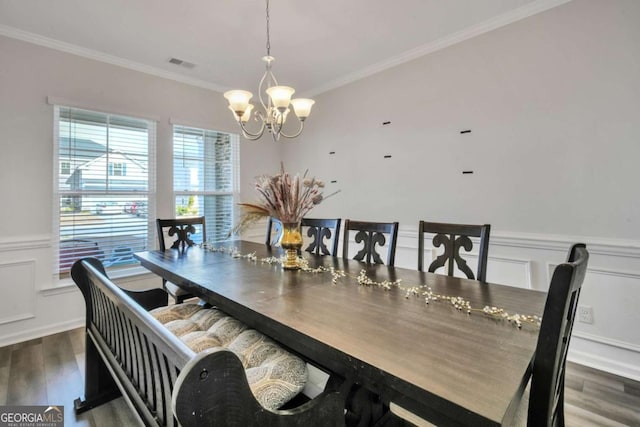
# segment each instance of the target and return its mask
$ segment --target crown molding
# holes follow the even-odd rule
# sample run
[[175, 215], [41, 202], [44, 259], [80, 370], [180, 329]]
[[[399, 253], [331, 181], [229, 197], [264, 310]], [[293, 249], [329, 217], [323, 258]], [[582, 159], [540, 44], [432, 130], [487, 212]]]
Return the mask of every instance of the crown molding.
[[[526, 5], [455, 33], [426, 44], [365, 68], [338, 78], [318, 87], [304, 91], [305, 96], [314, 96], [345, 85], [437, 51], [528, 17], [569, 2], [570, 0], [536, 0]], [[102, 62], [194, 86], [219, 92], [224, 92], [230, 88], [213, 83], [171, 72], [72, 44], [56, 40], [8, 26], [0, 24], [0, 34], [12, 38]]]
[[45, 37], [37, 34], [25, 31], [12, 27], [0, 24], [0, 35], [16, 39], [71, 54], [125, 68], [155, 76], [202, 88], [219, 92], [225, 92], [228, 88], [212, 83], [157, 68], [94, 50], [85, 48], [72, 44]]
[[533, 2], [509, 12], [502, 14], [488, 20], [408, 51], [350, 74], [338, 78], [318, 87], [305, 91], [305, 96], [315, 96], [389, 69], [464, 41], [534, 15], [566, 3], [572, 0], [537, 0]]

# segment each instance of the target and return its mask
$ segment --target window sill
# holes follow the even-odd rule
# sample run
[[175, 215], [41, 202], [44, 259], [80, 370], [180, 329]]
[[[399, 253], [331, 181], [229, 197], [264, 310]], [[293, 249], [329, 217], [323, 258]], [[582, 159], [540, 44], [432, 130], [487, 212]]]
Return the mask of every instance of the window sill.
[[[40, 293], [46, 296], [50, 296], [62, 294], [79, 291], [72, 278], [57, 279], [54, 275], [52, 282], [56, 285], [41, 289]], [[138, 276], [148, 275], [151, 274], [147, 269], [141, 266], [136, 266], [136, 267], [117, 269], [107, 273], [109, 278], [115, 282], [119, 279], [134, 278]]]

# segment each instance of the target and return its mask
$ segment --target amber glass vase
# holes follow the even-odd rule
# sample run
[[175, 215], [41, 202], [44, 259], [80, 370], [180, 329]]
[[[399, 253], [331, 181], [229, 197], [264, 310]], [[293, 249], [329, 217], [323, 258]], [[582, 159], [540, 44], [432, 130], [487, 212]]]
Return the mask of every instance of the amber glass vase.
[[287, 270], [294, 270], [299, 269], [298, 258], [298, 253], [302, 246], [303, 241], [300, 226], [300, 222], [293, 223], [283, 223], [283, 235], [281, 241], [282, 248], [285, 249], [285, 258], [282, 264], [283, 268]]

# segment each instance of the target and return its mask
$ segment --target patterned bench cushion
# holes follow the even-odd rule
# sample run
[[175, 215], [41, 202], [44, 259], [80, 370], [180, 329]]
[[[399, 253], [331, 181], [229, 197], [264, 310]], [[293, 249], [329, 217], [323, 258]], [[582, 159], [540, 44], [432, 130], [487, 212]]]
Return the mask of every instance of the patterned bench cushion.
[[214, 347], [224, 347], [235, 353], [243, 364], [251, 390], [259, 403], [265, 408], [271, 410], [277, 409], [299, 393], [304, 387], [307, 380], [307, 370], [305, 362], [283, 349], [273, 341], [259, 332], [249, 328], [238, 320], [215, 308], [205, 308], [197, 304], [183, 303], [155, 309], [150, 312], [154, 317], [195, 352], [199, 352]]

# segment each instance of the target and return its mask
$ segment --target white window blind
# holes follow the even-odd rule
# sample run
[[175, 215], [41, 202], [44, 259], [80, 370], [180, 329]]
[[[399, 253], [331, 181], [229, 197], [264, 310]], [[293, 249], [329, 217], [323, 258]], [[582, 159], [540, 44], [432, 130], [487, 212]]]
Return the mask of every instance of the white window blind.
[[[233, 225], [235, 204], [238, 197], [239, 185], [239, 148], [237, 135], [217, 131], [174, 125], [173, 130], [173, 171], [176, 217], [191, 216], [205, 216], [207, 236], [206, 241], [225, 240]], [[203, 237], [196, 234], [194, 241], [201, 242]]]
[[55, 106], [54, 192], [56, 200], [54, 207], [54, 228], [57, 232], [55, 247], [57, 251], [55, 269], [61, 275], [67, 274], [74, 261], [85, 256], [98, 257], [108, 269], [137, 264], [132, 253], [154, 247], [153, 225], [155, 221], [155, 149], [156, 139], [155, 122], [146, 120], [59, 106]]

